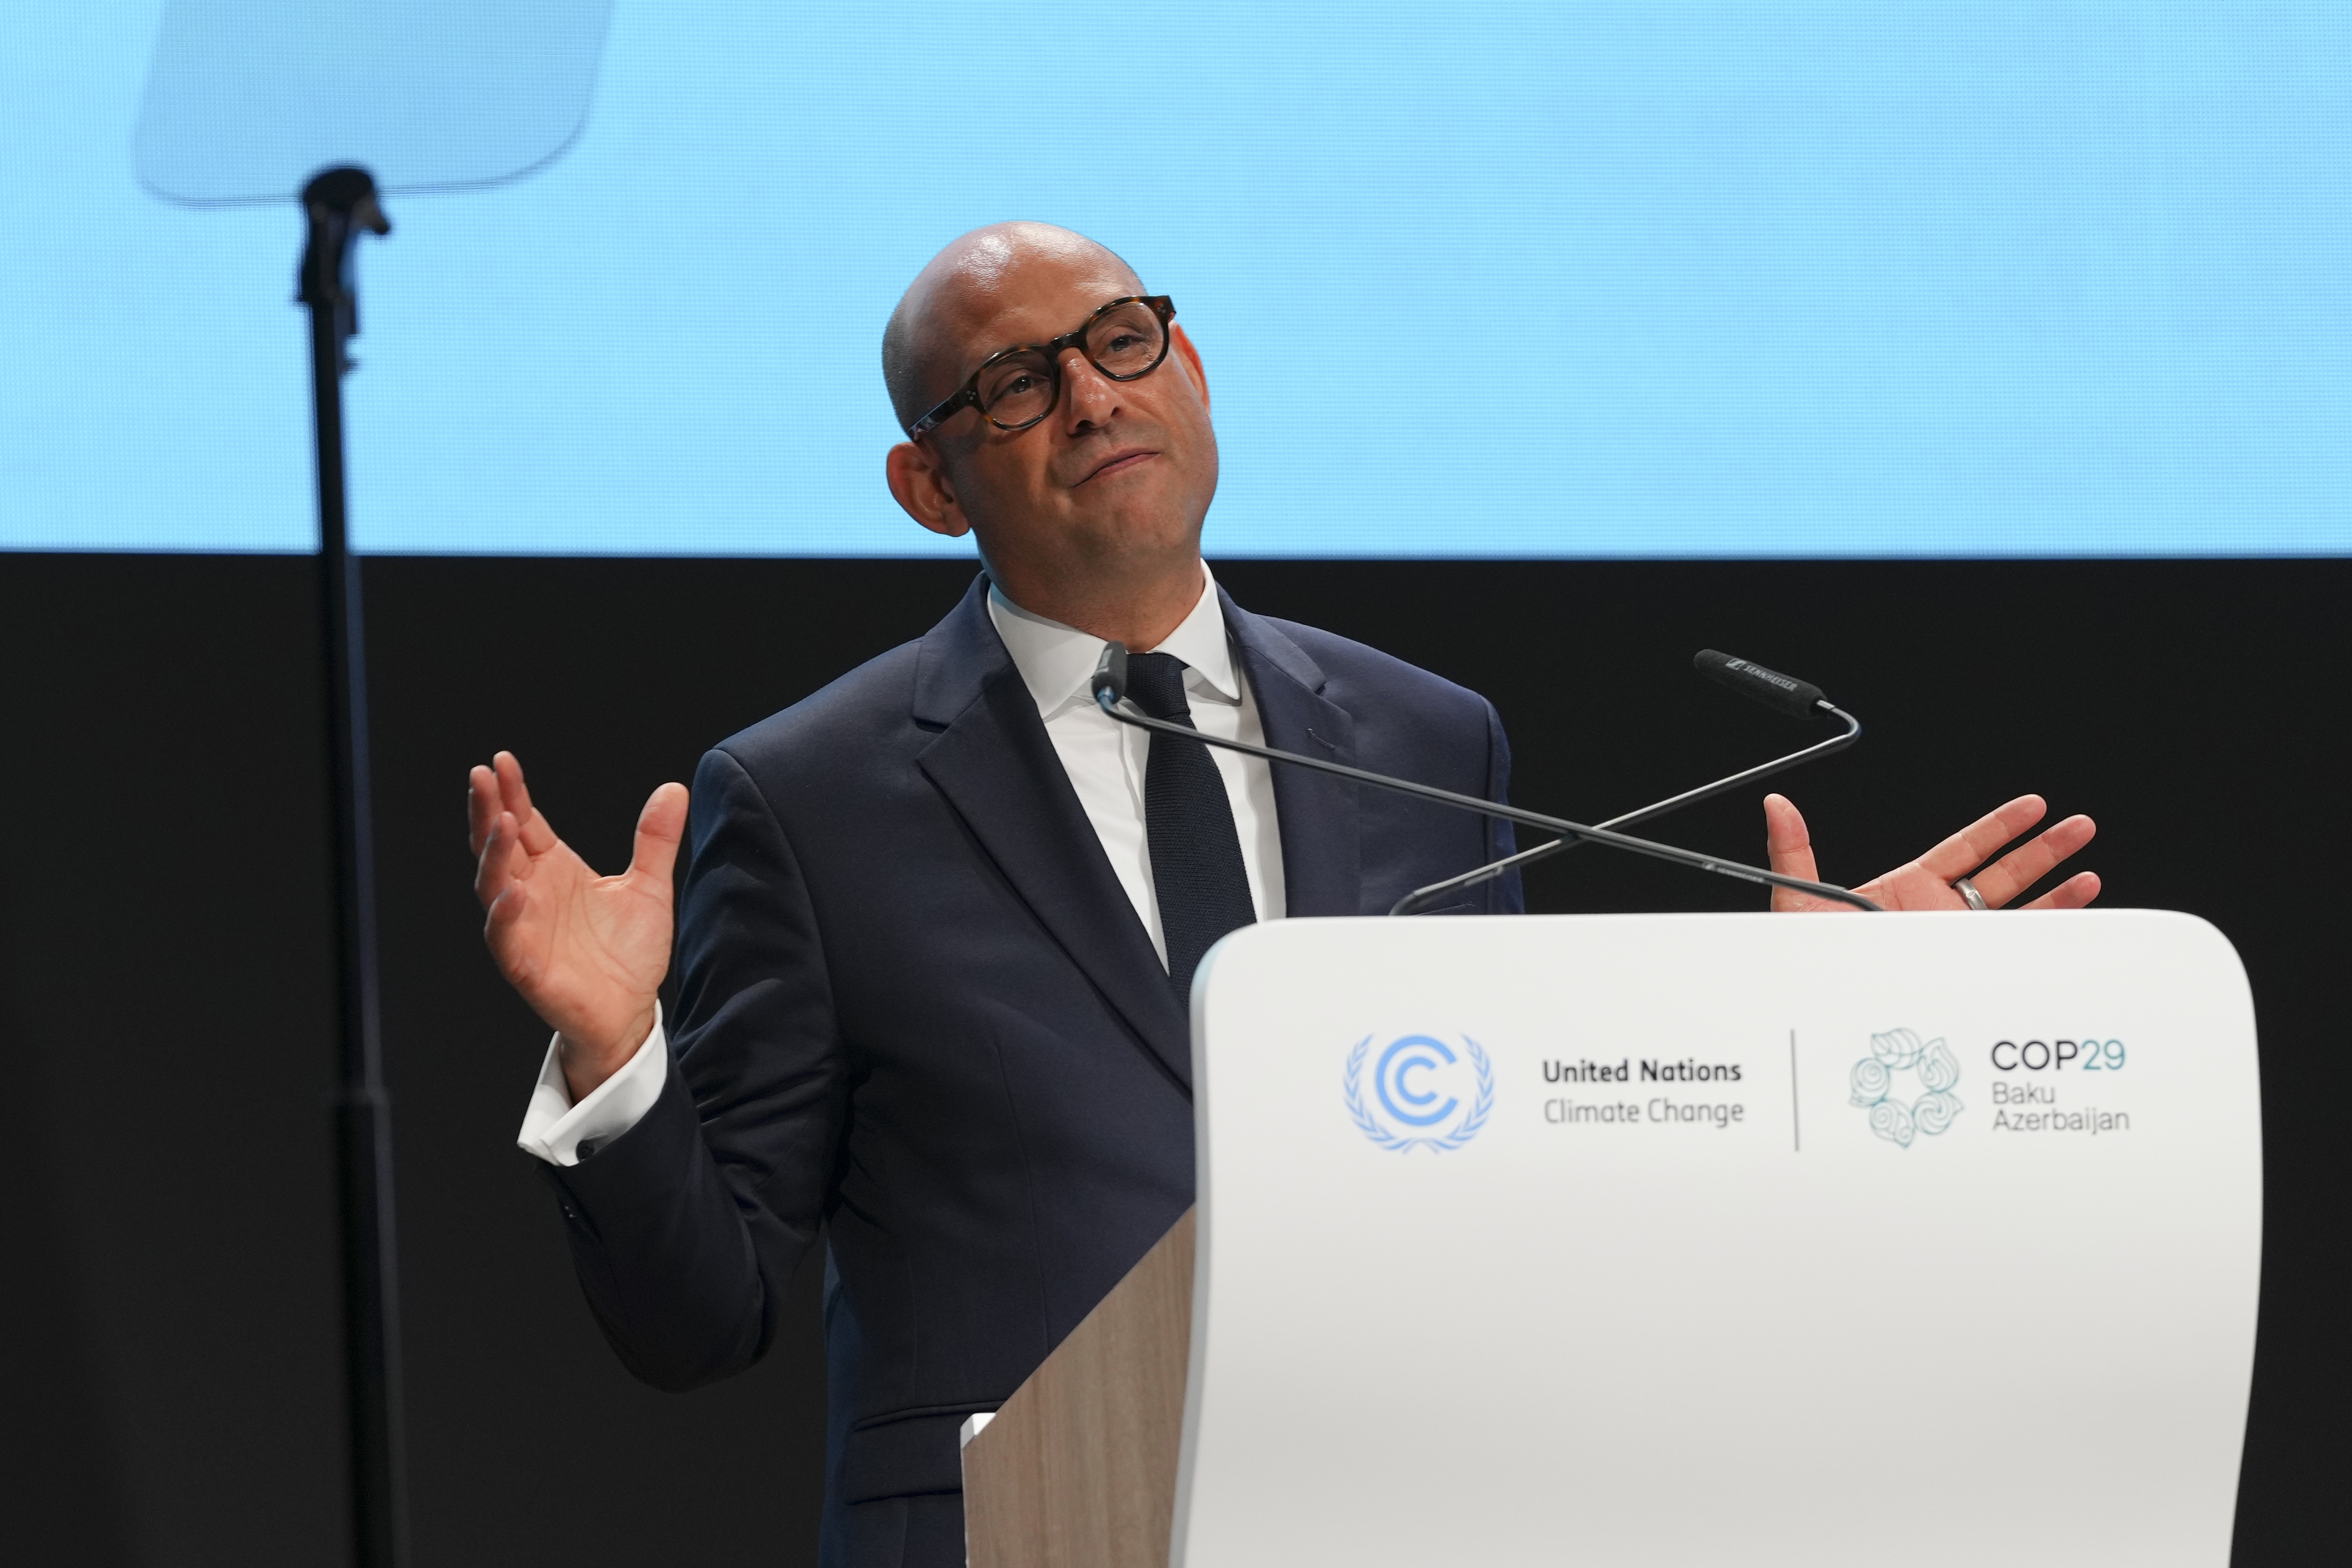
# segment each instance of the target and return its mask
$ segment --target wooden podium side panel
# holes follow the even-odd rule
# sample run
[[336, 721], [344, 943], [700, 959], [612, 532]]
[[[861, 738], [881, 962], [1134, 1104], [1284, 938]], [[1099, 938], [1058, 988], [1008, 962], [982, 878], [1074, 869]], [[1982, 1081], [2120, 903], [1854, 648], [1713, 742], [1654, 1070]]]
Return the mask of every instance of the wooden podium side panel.
[[1167, 1568], [1189, 1353], [1194, 1264], [1194, 1215], [1189, 1210], [1045, 1361], [962, 1451], [968, 1563], [974, 1568]]

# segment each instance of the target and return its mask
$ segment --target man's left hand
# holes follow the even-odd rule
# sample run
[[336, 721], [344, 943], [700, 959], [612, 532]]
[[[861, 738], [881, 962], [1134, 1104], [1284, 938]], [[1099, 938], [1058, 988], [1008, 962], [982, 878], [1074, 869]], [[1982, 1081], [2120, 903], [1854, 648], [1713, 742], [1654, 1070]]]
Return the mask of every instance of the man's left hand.
[[[2096, 827], [2087, 816], [2070, 816], [1988, 866], [1986, 862], [2003, 847], [2034, 826], [2047, 813], [2043, 798], [2030, 795], [2017, 798], [1943, 841], [1924, 855], [1853, 889], [1891, 911], [1958, 910], [1970, 908], [1953, 882], [1968, 877], [1989, 907], [1999, 910], [2092, 840]], [[1806, 825], [1793, 802], [1775, 793], [1765, 797], [1769, 866], [1778, 872], [1819, 881]], [[2088, 906], [2102, 889], [2096, 873], [2079, 872], [2023, 908], [2034, 910], [2066, 910]], [[1852, 907], [1788, 889], [1774, 889], [1772, 905], [1775, 911], [1848, 911]]]

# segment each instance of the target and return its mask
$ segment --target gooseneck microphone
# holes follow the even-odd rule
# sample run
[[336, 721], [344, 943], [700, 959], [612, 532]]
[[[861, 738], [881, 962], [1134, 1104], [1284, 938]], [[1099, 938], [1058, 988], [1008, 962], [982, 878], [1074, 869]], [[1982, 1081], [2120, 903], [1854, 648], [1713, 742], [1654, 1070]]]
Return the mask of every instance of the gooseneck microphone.
[[1702, 675], [1760, 703], [1797, 718], [1811, 718], [1818, 709], [1830, 707], [1821, 688], [1713, 649], [1702, 649], [1694, 658], [1694, 668]]
[[1880, 905], [1852, 890], [1566, 820], [1344, 764], [1203, 733], [1189, 726], [1152, 718], [1122, 706], [1126, 692], [1128, 651], [1122, 642], [1107, 642], [1089, 685], [1094, 698], [1105, 713], [1120, 723], [1290, 765], [1303, 767], [1496, 819], [1504, 820], [1758, 884], [1788, 888], [1874, 912], [1882, 912]]
[[[1611, 830], [1660, 816], [1850, 746], [1862, 730], [1857, 719], [1829, 702], [1817, 687], [1709, 648], [1694, 657], [1696, 670], [1747, 697], [1794, 717], [1810, 718], [1817, 713], [1842, 721], [1845, 728], [1841, 733], [1782, 757], [1597, 825]], [[1404, 895], [1390, 911], [1391, 916], [1411, 915], [1445, 894], [1486, 882], [1520, 867], [1580, 846], [1584, 840], [1572, 837], [1555, 839]]]

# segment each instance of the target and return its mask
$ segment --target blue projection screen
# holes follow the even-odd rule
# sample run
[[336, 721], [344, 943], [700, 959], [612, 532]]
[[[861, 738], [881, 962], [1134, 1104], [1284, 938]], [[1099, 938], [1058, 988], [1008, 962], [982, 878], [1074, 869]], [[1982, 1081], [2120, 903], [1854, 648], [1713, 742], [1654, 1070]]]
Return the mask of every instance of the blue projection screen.
[[[1209, 367], [1224, 463], [1207, 546], [1221, 556], [1868, 556], [2352, 553], [2352, 6], [2225, 3], [1454, 5], [885, 5], [615, 0], [576, 137], [511, 184], [388, 201], [397, 232], [362, 247], [362, 333], [348, 393], [354, 541], [378, 553], [967, 554], [904, 519], [881, 483], [893, 426], [877, 371], [880, 326], [901, 288], [937, 246], [986, 220], [1035, 216], [1096, 235], [1174, 299]], [[304, 551], [313, 544], [304, 320], [290, 300], [301, 226], [292, 204], [195, 209], [142, 186], [133, 148], [164, 5], [15, 0], [0, 47], [0, 546], [44, 550]]]

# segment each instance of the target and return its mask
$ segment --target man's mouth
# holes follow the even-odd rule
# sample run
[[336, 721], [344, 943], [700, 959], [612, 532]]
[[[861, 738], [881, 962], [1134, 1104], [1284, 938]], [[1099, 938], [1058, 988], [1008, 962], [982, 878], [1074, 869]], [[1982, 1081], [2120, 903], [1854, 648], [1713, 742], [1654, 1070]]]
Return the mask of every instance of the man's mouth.
[[1132, 447], [1115, 452], [1108, 457], [1079, 481], [1079, 485], [1133, 468], [1158, 456], [1157, 452], [1147, 448]]

